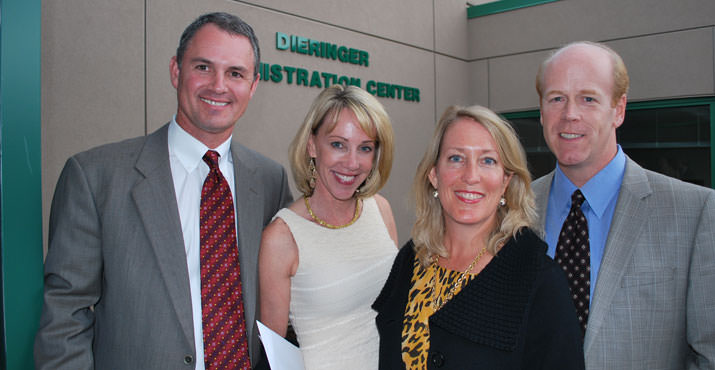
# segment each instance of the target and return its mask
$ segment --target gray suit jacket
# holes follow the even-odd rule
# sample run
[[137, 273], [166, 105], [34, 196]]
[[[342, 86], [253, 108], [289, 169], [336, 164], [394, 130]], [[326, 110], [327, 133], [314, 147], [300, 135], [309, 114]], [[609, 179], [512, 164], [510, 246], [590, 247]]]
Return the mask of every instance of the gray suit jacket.
[[[194, 334], [186, 256], [169, 161], [167, 136], [168, 124], [150, 135], [103, 146], [75, 155], [68, 160], [58, 181], [52, 204], [49, 234], [49, 247], [45, 265], [45, 287], [43, 312], [35, 344], [35, 361], [38, 369], [193, 369], [195, 365]], [[240, 265], [250, 353], [255, 365], [260, 350], [255, 327], [258, 288], [257, 269], [258, 251], [262, 230], [276, 212], [291, 200], [285, 171], [280, 165], [234, 142], [231, 146], [235, 175]]]
[[[626, 369], [715, 369], [715, 191], [690, 184], [644, 169], [628, 158], [622, 183], [594, 292], [584, 344], [586, 368], [615, 370]], [[533, 182], [533, 186], [543, 230], [550, 186], [555, 172], [553, 172]]]

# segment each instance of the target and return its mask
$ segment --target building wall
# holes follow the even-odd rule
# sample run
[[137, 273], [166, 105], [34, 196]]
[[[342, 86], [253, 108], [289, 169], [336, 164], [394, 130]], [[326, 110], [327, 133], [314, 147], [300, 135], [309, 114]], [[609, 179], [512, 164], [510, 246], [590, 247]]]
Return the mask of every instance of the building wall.
[[[538, 98], [535, 92], [534, 79], [539, 63], [555, 48], [572, 41], [585, 40], [605, 42], [623, 57], [631, 78], [630, 101], [635, 101], [715, 95], [715, 59], [714, 54], [715, 36], [715, 2], [708, 0], [671, 1], [665, 0], [634, 0], [625, 2], [617, 0], [564, 0], [468, 20], [470, 72], [475, 83], [489, 86], [488, 104], [492, 109], [502, 112], [526, 110], [538, 108]], [[486, 75], [483, 64], [487, 65]]]
[[[263, 62], [358, 77], [364, 89], [368, 80], [382, 81], [420, 89], [420, 102], [380, 98], [392, 119], [396, 135], [396, 152], [391, 178], [381, 193], [392, 203], [401, 243], [408, 239], [414, 217], [409, 195], [414, 172], [438, 117], [447, 105], [472, 103], [467, 46], [468, 25], [465, 1], [449, 0], [343, 1], [321, 0], [280, 1], [276, 0], [239, 1], [213, 0], [208, 1], [144, 0], [73, 0], [61, 2], [43, 1], [42, 60], [43, 219], [46, 227], [53, 189], [65, 160], [72, 154], [98, 145], [152, 132], [171, 119], [176, 110], [175, 92], [169, 81], [169, 60], [173, 56], [182, 29], [200, 14], [212, 11], [227, 11], [238, 15], [254, 27], [260, 41]], [[283, 164], [288, 170], [287, 147], [320, 88], [288, 84], [262, 80], [254, 97], [234, 133], [238, 140]], [[278, 50], [275, 41], [276, 31], [364, 50], [369, 53], [369, 67], [359, 66]]]
[[[182, 29], [202, 12], [225, 11], [237, 14], [253, 26], [261, 42], [263, 62], [361, 78], [363, 88], [369, 79], [419, 88], [420, 102], [380, 98], [392, 119], [396, 134], [396, 153], [391, 178], [382, 192], [392, 203], [401, 243], [408, 239], [414, 216], [409, 194], [414, 173], [438, 116], [449, 104], [483, 104], [501, 113], [538, 108], [538, 100], [533, 83], [538, 65], [550, 51], [567, 42], [585, 39], [606, 42], [623, 56], [631, 76], [630, 101], [715, 95], [715, 3], [711, 0], [670, 1], [666, 0], [565, 0], [467, 20], [464, 0], [366, 0], [361, 2], [322, 0], [189, 1], [185, 0], [72, 0], [42, 2], [42, 159], [43, 219], [46, 226], [53, 189], [65, 160], [74, 153], [98, 145], [151, 132], [167, 122], [176, 110], [175, 92], [170, 83], [168, 67]], [[287, 166], [287, 147], [319, 89], [262, 80], [254, 97], [234, 133], [238, 140]], [[275, 43], [276, 31], [365, 50], [370, 54], [368, 68], [278, 50]]]

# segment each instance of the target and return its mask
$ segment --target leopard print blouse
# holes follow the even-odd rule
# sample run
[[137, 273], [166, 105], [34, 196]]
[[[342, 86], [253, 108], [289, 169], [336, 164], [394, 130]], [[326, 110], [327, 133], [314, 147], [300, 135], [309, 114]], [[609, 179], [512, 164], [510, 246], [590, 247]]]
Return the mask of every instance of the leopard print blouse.
[[[426, 369], [429, 349], [429, 317], [434, 313], [433, 300], [433, 290], [437, 290], [439, 299], [444, 302], [451, 288], [461, 275], [460, 271], [449, 270], [434, 263], [424, 269], [418, 260], [414, 258], [413, 271], [408, 299], [403, 321], [402, 340], [402, 358], [407, 370]], [[477, 274], [468, 274], [460, 286], [456, 287], [454, 294], [455, 295]]]

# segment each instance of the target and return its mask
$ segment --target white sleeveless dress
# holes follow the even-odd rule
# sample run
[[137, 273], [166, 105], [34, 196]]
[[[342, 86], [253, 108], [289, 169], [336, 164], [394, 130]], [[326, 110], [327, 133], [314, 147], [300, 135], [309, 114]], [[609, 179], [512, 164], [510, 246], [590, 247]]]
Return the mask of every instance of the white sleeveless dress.
[[367, 370], [377, 369], [379, 339], [375, 322], [376, 312], [370, 308], [384, 284], [397, 252], [397, 248], [386, 227], [374, 198], [363, 199], [362, 214], [354, 224], [342, 229], [328, 229], [307, 220], [285, 207], [274, 216], [281, 218], [288, 226], [298, 247], [299, 255], [299, 266], [291, 282], [290, 320], [296, 332], [307, 370], [326, 369], [337, 370]]

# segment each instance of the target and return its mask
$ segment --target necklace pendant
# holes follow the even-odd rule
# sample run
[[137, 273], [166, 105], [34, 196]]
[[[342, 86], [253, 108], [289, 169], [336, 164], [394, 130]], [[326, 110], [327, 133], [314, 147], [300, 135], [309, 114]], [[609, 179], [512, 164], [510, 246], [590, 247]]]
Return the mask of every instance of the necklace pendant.
[[[470, 264], [465, 271], [461, 272], [459, 276], [454, 282], [446, 293], [445, 297], [440, 296], [442, 295], [437, 290], [437, 280], [439, 272], [438, 267], [438, 256], [433, 257], [431, 266], [434, 268], [434, 274], [430, 284], [432, 289], [431, 293], [433, 312], [440, 310], [445, 304], [452, 300], [458, 289], [462, 289], [462, 284], [465, 279], [469, 280], [469, 272], [473, 269], [487, 250], [486, 246], [480, 250], [475, 258]], [[445, 273], [445, 280], [447, 280], [448, 270]]]

